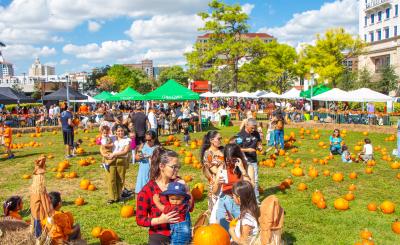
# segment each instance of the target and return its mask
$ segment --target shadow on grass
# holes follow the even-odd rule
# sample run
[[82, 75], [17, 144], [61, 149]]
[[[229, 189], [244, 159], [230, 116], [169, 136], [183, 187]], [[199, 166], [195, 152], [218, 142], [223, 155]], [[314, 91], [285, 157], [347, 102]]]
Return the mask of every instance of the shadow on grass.
[[[46, 154], [42, 152], [35, 153], [32, 153], [28, 154], [20, 155], [16, 152], [13, 152], [15, 156], [13, 159], [17, 159], [24, 158], [32, 156]], [[4, 158], [2, 158], [1, 160], [0, 158], [0, 162], [6, 161], [10, 159]]]
[[279, 186], [273, 186], [275, 187], [271, 187], [265, 190], [261, 193], [260, 191], [260, 201], [262, 201], [267, 197], [271, 195], [273, 195], [280, 192], [282, 193], [286, 193], [286, 188], [285, 190], [281, 190], [280, 191]]
[[295, 236], [291, 233], [287, 232], [284, 232], [282, 235], [282, 237], [285, 242], [285, 244], [290, 245], [294, 244], [297, 240]]

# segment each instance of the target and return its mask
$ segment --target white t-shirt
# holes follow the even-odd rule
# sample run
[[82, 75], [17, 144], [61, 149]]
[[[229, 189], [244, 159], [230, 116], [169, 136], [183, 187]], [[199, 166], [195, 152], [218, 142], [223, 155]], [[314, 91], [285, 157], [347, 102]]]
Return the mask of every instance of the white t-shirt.
[[226, 110], [224, 109], [220, 109], [218, 112], [219, 115], [220, 113], [220, 116], [226, 116], [227, 114]]
[[241, 236], [240, 229], [241, 224], [243, 225], [247, 225], [252, 227], [252, 230], [250, 234], [250, 237], [255, 237], [259, 233], [259, 229], [257, 221], [251, 214], [247, 213], [246, 213], [244, 217], [237, 222], [235, 229], [235, 233], [238, 238], [242, 237]]
[[366, 155], [372, 155], [373, 153], [373, 148], [371, 144], [365, 144], [364, 147], [364, 151]]
[[[126, 146], [130, 144], [131, 140], [130, 138], [125, 137], [125, 138], [118, 140], [116, 139], [118, 138], [113, 138], [114, 142], [112, 143], [114, 143], [114, 147], [113, 152], [114, 153], [118, 152], [123, 151], [123, 150]], [[126, 157], [128, 156], [127, 154]]]
[[148, 117], [148, 118], [150, 125], [151, 128], [157, 128], [157, 119], [154, 113], [155, 112], [149, 112]]

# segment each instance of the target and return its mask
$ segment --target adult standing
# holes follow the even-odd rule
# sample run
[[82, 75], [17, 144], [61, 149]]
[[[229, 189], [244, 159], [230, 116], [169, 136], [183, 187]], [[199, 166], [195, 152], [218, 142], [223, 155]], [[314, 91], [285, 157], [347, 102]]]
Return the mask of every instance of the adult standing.
[[274, 130], [275, 151], [277, 154], [279, 147], [279, 145], [282, 150], [284, 149], [284, 131], [285, 121], [283, 112], [279, 109], [273, 113], [272, 123], [271, 123]]
[[136, 111], [132, 118], [134, 125], [136, 136], [136, 143], [139, 144], [143, 143], [145, 142], [144, 137], [145, 139], [146, 127], [150, 128], [149, 122], [147, 117], [144, 113], [142, 108], [139, 106]]
[[368, 102], [367, 106], [368, 120], [368, 124], [370, 125], [374, 124], [375, 112], [375, 108], [373, 103], [372, 102]]
[[249, 109], [246, 113], [246, 117], [242, 122], [240, 126], [240, 130], [242, 130], [244, 128], [246, 124], [249, 119], [253, 118], [253, 115], [251, 111]]
[[240, 180], [244, 180], [251, 181], [250, 177], [247, 171], [247, 165], [246, 160], [242, 152], [240, 147], [236, 144], [227, 144], [224, 149], [224, 164], [218, 167], [217, 171], [216, 180], [213, 186], [213, 192], [215, 195], [219, 195], [219, 199], [215, 207], [216, 211], [216, 222], [223, 226], [228, 232], [229, 228], [229, 224], [225, 217], [230, 215], [234, 218], [238, 217], [240, 213], [240, 207], [234, 202], [233, 197], [232, 189], [234, 184]]
[[157, 119], [154, 108], [152, 106], [149, 110], [149, 112], [147, 116], [148, 121], [149, 125], [150, 125], [149, 130], [154, 131], [158, 136], [158, 132], [157, 130], [158, 126]]
[[64, 145], [65, 145], [66, 158], [71, 158], [72, 156], [72, 151], [74, 140], [74, 125], [72, 121], [73, 120], [73, 116], [72, 111], [73, 109], [70, 105], [66, 110], [62, 112], [60, 117], [59, 120], [59, 124], [62, 128]]
[[126, 169], [128, 165], [128, 159], [130, 148], [130, 138], [126, 137], [124, 128], [119, 125], [116, 128], [116, 137], [113, 137], [113, 142], [114, 148], [112, 153], [104, 156], [106, 158], [112, 160], [109, 166], [109, 171], [106, 171], [106, 181], [108, 188], [108, 199], [107, 203], [110, 204], [120, 201], [123, 186], [125, 181], [125, 177]]
[[[144, 227], [149, 227], [149, 245], [170, 244], [170, 237], [171, 233], [169, 224], [175, 223], [179, 220], [178, 213], [173, 211], [166, 214], [163, 213], [158, 209], [153, 201], [153, 196], [167, 190], [167, 187], [170, 182], [177, 178], [180, 166], [177, 153], [171, 150], [165, 149], [161, 147], [157, 147], [155, 150], [151, 160], [152, 162], [150, 172], [150, 180], [142, 189], [138, 194], [136, 208], [137, 206], [136, 217], [137, 225]], [[160, 194], [160, 202], [165, 205], [168, 201], [166, 196]]]
[[155, 132], [150, 130], [145, 135], [145, 143], [139, 146], [136, 153], [136, 159], [139, 163], [139, 168], [136, 183], [135, 192], [137, 195], [146, 184], [149, 180], [149, 175], [151, 162], [151, 158], [156, 147], [160, 145], [159, 141]]
[[258, 166], [257, 155], [256, 150], [262, 150], [262, 141], [260, 135], [256, 129], [257, 125], [257, 121], [253, 118], [248, 119], [244, 128], [239, 132], [237, 142], [240, 145], [241, 149], [245, 156], [247, 161], [247, 164], [253, 167], [254, 171], [254, 186], [257, 202], [259, 202], [258, 179]]
[[218, 194], [214, 194], [212, 190], [213, 190], [213, 186], [216, 181], [218, 181], [216, 178], [218, 168], [224, 164], [224, 159], [223, 148], [221, 144], [221, 140], [222, 138], [220, 134], [216, 131], [210, 131], [203, 137], [203, 143], [200, 154], [200, 158], [202, 161], [202, 167], [203, 173], [209, 182], [208, 203], [208, 210], [211, 212], [218, 198]]

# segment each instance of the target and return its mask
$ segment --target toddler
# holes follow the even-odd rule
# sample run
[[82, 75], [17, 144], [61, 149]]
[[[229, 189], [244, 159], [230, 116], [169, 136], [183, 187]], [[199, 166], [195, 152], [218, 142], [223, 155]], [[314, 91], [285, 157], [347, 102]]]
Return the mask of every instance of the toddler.
[[365, 144], [364, 145], [363, 150], [360, 154], [359, 152], [358, 158], [364, 162], [364, 163], [368, 162], [368, 161], [373, 159], [373, 147], [369, 138], [365, 138], [364, 141]]
[[179, 182], [171, 182], [168, 186], [166, 191], [162, 192], [160, 195], [167, 196], [168, 202], [164, 205], [160, 202], [160, 197], [158, 194], [154, 195], [153, 200], [158, 209], [165, 214], [169, 213], [173, 211], [177, 212], [179, 216], [178, 223], [170, 224], [171, 232], [171, 244], [190, 244], [191, 240], [191, 225], [190, 216], [189, 212], [191, 212], [193, 208], [193, 201], [191, 197], [187, 192], [186, 185]]
[[105, 156], [106, 156], [112, 153], [113, 151], [114, 146], [113, 141], [110, 135], [110, 127], [106, 125], [103, 125], [101, 131], [102, 136], [101, 137], [101, 141], [100, 152], [103, 157], [103, 161], [102, 166], [106, 171], [109, 171], [110, 165], [112, 161], [112, 160], [106, 158]]
[[189, 145], [190, 137], [189, 133], [189, 129], [190, 128], [186, 127], [184, 129], [184, 141], [187, 147]]
[[4, 202], [3, 207], [4, 217], [9, 217], [7, 218], [18, 220], [22, 220], [22, 218], [20, 214], [18, 213], [23, 209], [23, 205], [22, 198], [19, 196], [13, 196], [9, 198]]
[[82, 139], [78, 139], [77, 141], [73, 143], [73, 155], [77, 155], [76, 154], [77, 149], [81, 146], [83, 142]]
[[353, 162], [352, 161], [350, 152], [348, 151], [348, 147], [345, 145], [343, 145], [342, 148], [342, 162], [349, 163]]

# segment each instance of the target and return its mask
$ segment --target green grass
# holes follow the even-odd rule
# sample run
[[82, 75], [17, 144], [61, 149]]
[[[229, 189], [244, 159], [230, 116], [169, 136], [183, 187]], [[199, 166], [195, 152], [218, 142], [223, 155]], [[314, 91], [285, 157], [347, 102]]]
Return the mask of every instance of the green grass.
[[[400, 180], [396, 179], [397, 170], [392, 170], [387, 162], [382, 160], [380, 152], [376, 154], [377, 164], [374, 168], [374, 173], [370, 175], [364, 173], [364, 165], [355, 163], [347, 164], [341, 162], [338, 155], [326, 165], [312, 164], [312, 158], [322, 158], [328, 155], [328, 150], [319, 148], [316, 144], [320, 141], [327, 143], [330, 131], [320, 131], [321, 140], [312, 140], [307, 135], [305, 139], [299, 141], [298, 130], [287, 129], [285, 134], [294, 131], [298, 139], [295, 145], [299, 148], [299, 153], [290, 153], [289, 157], [302, 159], [301, 167], [307, 174], [309, 166], [314, 166], [319, 172], [319, 176], [314, 180], [306, 175], [302, 177], [293, 177], [294, 183], [291, 188], [284, 191], [278, 191], [275, 187], [291, 174], [292, 165], [281, 168], [281, 163], [285, 161], [284, 157], [279, 157], [275, 168], [260, 167], [259, 177], [261, 186], [265, 191], [263, 197], [273, 193], [277, 195], [285, 211], [284, 238], [290, 244], [352, 244], [360, 240], [359, 233], [362, 229], [367, 228], [373, 233], [375, 244], [400, 244], [400, 235], [394, 234], [391, 230], [391, 224], [399, 215], [399, 210], [390, 215], [379, 212], [370, 212], [365, 208], [370, 201], [378, 204], [385, 200], [391, 200], [400, 206]], [[25, 209], [23, 213], [26, 219], [29, 215], [29, 186], [31, 181], [22, 179], [22, 174], [30, 174], [33, 169], [33, 162], [39, 155], [52, 153], [56, 158], [47, 160], [48, 171], [46, 177], [48, 191], [61, 191], [64, 202], [63, 210], [72, 211], [76, 221], [81, 224], [84, 237], [91, 244], [96, 244], [98, 240], [90, 236], [91, 228], [98, 226], [114, 229], [123, 240], [130, 244], [145, 244], [148, 237], [148, 230], [137, 226], [135, 218], [123, 219], [119, 214], [122, 204], [106, 205], [106, 193], [103, 170], [99, 167], [101, 157], [96, 146], [88, 147], [89, 140], [85, 140], [84, 137], [94, 138], [97, 133], [93, 131], [89, 133], [79, 132], [76, 137], [84, 139], [84, 149], [96, 159], [96, 164], [81, 168], [77, 163], [80, 157], [71, 160], [71, 167], [66, 172], [76, 171], [79, 177], [75, 179], [55, 179], [55, 173], [49, 170], [56, 166], [63, 158], [62, 134], [43, 133], [42, 137], [33, 139], [26, 135], [14, 139], [16, 143], [36, 140], [44, 145], [37, 148], [27, 147], [15, 151], [17, 157], [12, 160], [0, 159], [0, 201], [4, 201], [9, 195], [23, 195]], [[346, 211], [336, 211], [332, 205], [335, 199], [347, 193], [347, 187], [352, 183], [356, 184], [355, 200], [350, 203], [350, 209]], [[310, 203], [312, 192], [317, 189], [321, 190], [327, 200], [328, 209], [320, 210]], [[184, 165], [180, 172], [180, 176], [191, 175], [194, 179], [190, 184], [206, 181], [200, 170]], [[384, 142], [386, 135], [375, 133], [369, 133], [374, 146], [387, 147], [389, 154], [395, 146], [395, 142]], [[326, 169], [335, 172], [343, 172], [345, 177], [343, 182], [337, 183], [321, 174]], [[345, 140], [352, 150], [354, 145], [365, 137], [360, 133], [348, 132]], [[79, 183], [82, 178], [89, 179], [99, 189], [93, 192], [79, 190]], [[127, 173], [127, 184], [130, 188], [134, 187], [138, 165], [130, 167]], [[207, 200], [197, 202], [191, 219], [196, 220], [200, 213], [207, 209]], [[219, 130], [224, 137], [228, 138], [237, 132], [237, 126]], [[80, 207], [74, 206], [73, 201], [80, 196], [84, 197], [87, 204]], [[301, 192], [297, 190], [297, 185], [302, 182], [307, 184], [308, 190]], [[349, 179], [348, 174], [353, 171], [358, 172], [358, 178], [354, 180]], [[200, 139], [204, 133], [198, 133], [191, 135], [192, 139]], [[197, 157], [200, 150], [191, 150]], [[131, 200], [127, 204], [135, 206], [135, 201]], [[179, 148], [169, 147], [175, 150]], [[315, 152], [311, 153], [312, 148]]]

